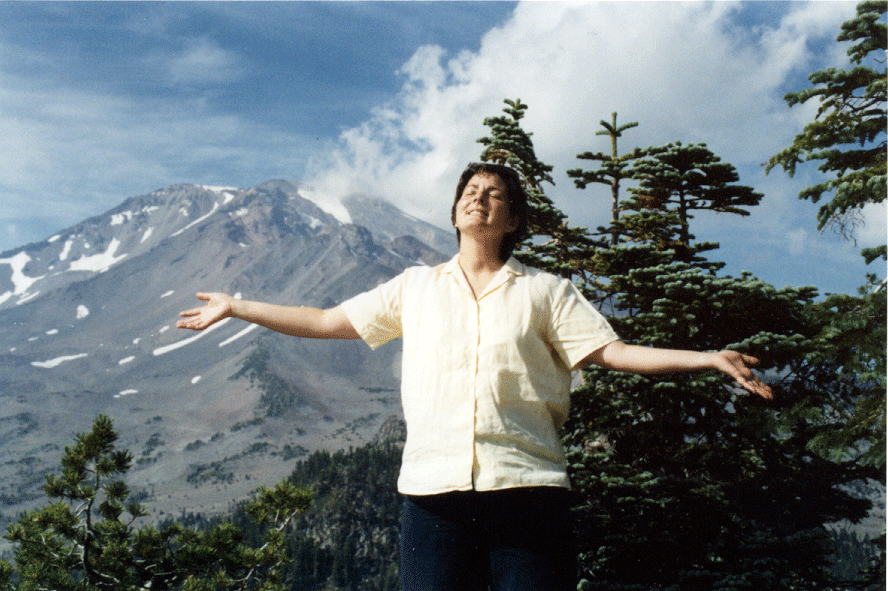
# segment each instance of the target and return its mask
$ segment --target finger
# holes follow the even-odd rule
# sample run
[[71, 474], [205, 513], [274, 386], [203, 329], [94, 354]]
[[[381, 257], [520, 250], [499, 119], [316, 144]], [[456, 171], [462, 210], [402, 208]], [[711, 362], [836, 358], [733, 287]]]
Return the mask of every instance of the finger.
[[190, 310], [181, 311], [179, 314], [180, 317], [189, 317], [194, 316], [199, 314], [199, 309], [188, 309]]
[[211, 297], [212, 294], [205, 292], [197, 292], [196, 295], [197, 298], [203, 301], [208, 301], [212, 298]]
[[766, 385], [763, 384], [754, 392], [758, 395], [767, 400], [773, 400], [773, 393], [771, 389]]
[[727, 373], [741, 386], [748, 391], [769, 400], [773, 398], [773, 394], [770, 387], [759, 379], [747, 365], [747, 363], [752, 364], [759, 362], [756, 358], [740, 354], [740, 355], [730, 360]]
[[757, 378], [753, 378], [746, 386], [749, 391], [762, 397], [768, 400], [773, 400], [773, 392], [769, 386]]
[[203, 327], [201, 322], [197, 320], [192, 320], [190, 321], [177, 321], [176, 326], [178, 328], [188, 329], [197, 331], [198, 330], [202, 330]]
[[760, 361], [758, 358], [748, 355], [740, 353], [740, 356], [744, 363], [750, 365], [755, 366], [759, 365]]
[[773, 393], [770, 387], [759, 379], [748, 366], [755, 366], [760, 363], [759, 359], [745, 354], [741, 354], [740, 358], [742, 362], [737, 364], [739, 376], [736, 380], [748, 390], [768, 400], [773, 400]]

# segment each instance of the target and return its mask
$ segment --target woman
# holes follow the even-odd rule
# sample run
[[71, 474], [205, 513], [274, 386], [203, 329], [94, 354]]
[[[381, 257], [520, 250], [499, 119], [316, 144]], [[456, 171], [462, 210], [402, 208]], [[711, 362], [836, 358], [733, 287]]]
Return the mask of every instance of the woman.
[[592, 363], [614, 370], [651, 374], [715, 369], [724, 372], [753, 393], [771, 399], [771, 390], [748, 369], [758, 361], [737, 352], [704, 353], [633, 346], [621, 342], [603, 317], [585, 300], [571, 282], [523, 265], [510, 255], [526, 231], [528, 204], [519, 177], [512, 169], [500, 165], [472, 164], [461, 174], [452, 208], [452, 222], [457, 232], [460, 252], [448, 263], [435, 267], [413, 267], [384, 284], [327, 310], [281, 306], [237, 300], [223, 294], [197, 294], [207, 305], [182, 312], [177, 327], [201, 330], [225, 317], [237, 317], [290, 335], [313, 338], [363, 338], [373, 349], [395, 338], [403, 338], [402, 401], [408, 431], [398, 488], [405, 498], [402, 528], [401, 569], [404, 591], [453, 591], [476, 589], [482, 579], [495, 590], [562, 591], [576, 588], [566, 468], [558, 432], [568, 413], [571, 372]]

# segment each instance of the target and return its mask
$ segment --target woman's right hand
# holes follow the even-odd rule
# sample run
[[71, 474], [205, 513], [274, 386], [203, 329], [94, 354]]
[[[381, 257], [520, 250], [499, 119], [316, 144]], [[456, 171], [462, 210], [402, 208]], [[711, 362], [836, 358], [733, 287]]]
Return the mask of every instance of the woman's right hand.
[[195, 297], [207, 303], [203, 306], [182, 311], [179, 315], [182, 319], [176, 321], [176, 327], [194, 330], [202, 330], [225, 318], [233, 316], [234, 297], [221, 293], [210, 293], [198, 292]]

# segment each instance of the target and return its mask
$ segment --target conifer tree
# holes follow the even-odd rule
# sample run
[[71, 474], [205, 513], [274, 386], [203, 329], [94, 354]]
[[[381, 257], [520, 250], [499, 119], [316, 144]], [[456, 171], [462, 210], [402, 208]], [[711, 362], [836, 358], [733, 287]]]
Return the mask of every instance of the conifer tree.
[[[863, 223], [862, 207], [886, 201], [886, 83], [885, 52], [888, 47], [884, 18], [888, 1], [866, 1], [857, 5], [857, 16], [842, 24], [837, 41], [854, 41], [848, 52], [851, 64], [850, 69], [830, 68], [809, 75], [813, 87], [784, 96], [790, 107], [817, 97], [820, 105], [814, 120], [795, 138], [793, 144], [770, 159], [767, 170], [780, 165], [791, 177], [804, 162], [820, 161], [818, 168], [828, 179], [800, 191], [799, 198], [817, 203], [825, 199], [817, 214], [818, 229], [831, 228], [847, 240], [854, 240], [856, 228]], [[822, 411], [816, 419], [818, 429], [810, 444], [822, 457], [851, 462], [861, 470], [861, 478], [871, 478], [885, 484], [886, 409], [886, 279], [870, 272], [857, 294], [831, 294], [810, 309], [811, 322], [822, 327], [816, 339], [818, 346], [809, 356], [805, 365], [814, 405]], [[885, 534], [873, 542], [875, 558], [871, 567], [855, 579], [859, 588], [884, 589], [886, 567]], [[885, 244], [861, 251], [867, 263], [886, 260]]]
[[584, 189], [591, 183], [597, 183], [609, 186], [611, 190], [611, 210], [612, 214], [611, 225], [612, 230], [610, 243], [612, 247], [619, 243], [619, 233], [617, 224], [620, 216], [620, 192], [621, 182], [631, 176], [628, 169], [631, 161], [642, 156], [639, 148], [628, 154], [620, 155], [618, 149], [618, 140], [624, 131], [638, 126], [638, 122], [633, 122], [619, 126], [617, 124], [617, 113], [613, 112], [611, 124], [603, 120], [599, 122], [604, 129], [596, 132], [596, 135], [608, 135], [611, 140], [611, 154], [587, 152], [579, 154], [577, 158], [587, 160], [597, 161], [601, 163], [599, 169], [591, 171], [579, 169], [568, 170], [567, 175], [575, 180], [575, 185], [580, 189]]
[[861, 223], [860, 211], [868, 203], [884, 203], [886, 196], [886, 164], [888, 157], [886, 146], [886, 80], [885, 53], [888, 48], [884, 18], [888, 5], [885, 0], [859, 2], [856, 17], [844, 23], [836, 41], [855, 41], [848, 51], [851, 64], [850, 69], [830, 68], [812, 73], [808, 78], [814, 87], [786, 94], [784, 98], [790, 107], [818, 97], [820, 104], [816, 116], [795, 139], [792, 145], [770, 158], [767, 170], [779, 165], [792, 177], [798, 166], [809, 161], [819, 161], [818, 170], [833, 177], [802, 190], [798, 198], [816, 203], [826, 198], [817, 215], [819, 229], [831, 227], [844, 236], [853, 237], [855, 227]]
[[692, 249], [693, 236], [689, 229], [695, 211], [704, 210], [745, 216], [750, 214], [746, 208], [757, 205], [763, 196], [750, 187], [735, 184], [740, 178], [732, 164], [723, 162], [703, 143], [684, 145], [680, 141], [657, 147], [651, 147], [644, 151], [645, 158], [633, 162], [632, 179], [639, 181], [639, 187], [630, 189], [635, 201], [630, 207], [636, 210], [642, 209], [671, 212], [676, 215], [679, 223], [677, 242], [672, 244], [680, 261], [691, 262], [695, 255], [706, 250], [717, 248], [715, 244], [698, 244]]
[[481, 160], [508, 165], [519, 173], [524, 181], [529, 203], [528, 238], [516, 253], [516, 257], [523, 262], [535, 267], [544, 269], [566, 278], [578, 278], [582, 281], [588, 277], [586, 270], [580, 263], [590, 259], [599, 242], [591, 238], [585, 228], [570, 226], [566, 216], [545, 193], [543, 183], [555, 186], [550, 173], [553, 167], [544, 163], [537, 158], [531, 137], [521, 126], [520, 121], [529, 107], [518, 99], [514, 101], [505, 98], [504, 116], [486, 118], [483, 124], [490, 127], [490, 136], [481, 138], [477, 141], [486, 146], [481, 155]]
[[[838, 462], [828, 462], [808, 448], [815, 428], [803, 419], [805, 412], [817, 413], [801, 400], [805, 382], [796, 374], [786, 376], [786, 383], [772, 384], [785, 405], [780, 414], [739, 392], [717, 375], [645, 377], [593, 369], [587, 372], [586, 384], [573, 395], [575, 409], [565, 431], [573, 482], [582, 499], [579, 509], [582, 566], [590, 589], [819, 589], [828, 579], [828, 535], [823, 525], [841, 518], [860, 519], [868, 503], [852, 499], [838, 487], [860, 477], [854, 470]], [[814, 331], [805, 324], [806, 310], [816, 293], [813, 289], [777, 289], [751, 277], [713, 277], [683, 262], [631, 272], [634, 291], [618, 301], [633, 308], [632, 313], [610, 319], [625, 340], [639, 344], [712, 350], [730, 347], [757, 355], [773, 368], [784, 368], [809, 353]]]
[[[837, 487], [857, 476], [843, 464], [824, 460], [809, 449], [811, 425], [800, 412], [789, 412], [785, 420], [763, 403], [741, 395], [719, 375], [674, 376], [656, 379], [591, 369], [584, 386], [574, 394], [575, 410], [564, 431], [572, 478], [581, 500], [578, 510], [583, 587], [593, 589], [820, 589], [829, 577], [829, 538], [823, 524], [842, 518], [860, 519], [868, 502], [854, 499]], [[703, 146], [672, 145], [647, 151], [649, 159], [632, 167], [641, 185], [620, 208], [607, 233], [621, 237], [617, 245], [590, 251], [597, 264], [574, 259], [568, 267], [609, 271], [601, 283], [612, 297], [613, 323], [625, 341], [658, 346], [713, 350], [733, 347], [768, 359], [768, 367], [781, 370], [810, 351], [816, 331], [805, 312], [818, 293], [812, 288], [777, 290], [745, 273], [740, 279], [715, 275], [723, 265], [700, 256], [718, 245], [694, 243], [689, 227], [693, 211], [707, 209], [742, 215], [762, 197], [750, 188], [736, 186], [737, 174]], [[501, 118], [514, 138], [519, 126]], [[521, 169], [514, 149], [512, 166]]]
[[[587, 296], [601, 306], [612, 311], [614, 307], [613, 299], [621, 290], [619, 278], [633, 268], [656, 265], [668, 261], [670, 257], [663, 254], [669, 247], [676, 246], [671, 238], [681, 221], [672, 213], [649, 210], [625, 218], [620, 215], [628, 206], [622, 202], [620, 191], [623, 180], [633, 180], [630, 165], [645, 154], [639, 147], [623, 155], [619, 155], [618, 140], [626, 130], [637, 127], [637, 121], [617, 126], [617, 113], [612, 113], [612, 123], [601, 121], [602, 128], [595, 135], [608, 135], [611, 142], [611, 154], [585, 152], [578, 155], [579, 159], [597, 161], [601, 163], [597, 170], [572, 169], [567, 171], [568, 176], [573, 178], [577, 188], [584, 189], [595, 182], [610, 187], [612, 216], [609, 227], [598, 227], [597, 235], [611, 235], [607, 248], [600, 248], [592, 252], [591, 256], [578, 264], [579, 268], [585, 269], [593, 288], [584, 290]], [[636, 238], [643, 235], [657, 247], [645, 245], [623, 248], [627, 241], [623, 236], [634, 236], [636, 242], [647, 242]]]
[[122, 478], [130, 468], [132, 457], [128, 451], [114, 448], [118, 436], [109, 417], [98, 416], [90, 432], [77, 434], [75, 446], [66, 447], [61, 473], [48, 476], [44, 490], [53, 502], [42, 508], [22, 515], [19, 522], [10, 526], [7, 538], [15, 544], [16, 574], [5, 564], [0, 573], [18, 581], [18, 591], [49, 589], [56, 591], [126, 591], [139, 589], [203, 591], [277, 589], [277, 579], [284, 560], [285, 533], [292, 519], [310, 506], [311, 493], [284, 482], [273, 489], [261, 488], [246, 510], [254, 519], [268, 525], [262, 546], [255, 548], [242, 544], [243, 532], [227, 521], [199, 533], [175, 522], [160, 529], [152, 526], [135, 527], [135, 522], [147, 514], [142, 506], [129, 500], [130, 491]]
[[[585, 385], [573, 395], [575, 410], [565, 432], [574, 484], [583, 499], [579, 506], [581, 557], [586, 587], [591, 589], [814, 588], [828, 577], [827, 534], [822, 525], [843, 514], [859, 519], [864, 507], [835, 487], [854, 478], [842, 465], [825, 462], [812, 469], [805, 434], [793, 421], [783, 426], [763, 403], [740, 394], [720, 376], [707, 374], [650, 378], [593, 368], [587, 372]], [[610, 260], [609, 288], [614, 297], [612, 323], [623, 339], [641, 345], [702, 350], [737, 349], [764, 358], [770, 367], [780, 368], [809, 351], [816, 330], [807, 324], [806, 310], [817, 295], [813, 288], [778, 290], [746, 274], [739, 278], [716, 276], [723, 264], [706, 260], [701, 254], [718, 248], [716, 244], [696, 244], [690, 229], [693, 210], [711, 210], [742, 215], [762, 197], [749, 188], [735, 185], [737, 174], [702, 145], [684, 146], [678, 143], [645, 150], [646, 158], [634, 162], [633, 175], [640, 185], [621, 206], [622, 216], [614, 224], [622, 242], [597, 256]]]
[[817, 385], [818, 405], [824, 410], [820, 421], [822, 428], [812, 444], [823, 456], [855, 462], [866, 476], [885, 484], [886, 455], [886, 310], [888, 306], [885, 289], [873, 287], [882, 283], [872, 274], [866, 285], [860, 288], [858, 294], [832, 294], [810, 308], [811, 323], [821, 327], [815, 341], [817, 346], [807, 360], [810, 382]]
[[[820, 161], [818, 169], [830, 178], [803, 190], [798, 197], [816, 203], [826, 198], [818, 213], [818, 228], [831, 227], [847, 239], [853, 239], [855, 227], [862, 222], [860, 211], [868, 203], [884, 203], [886, 196], [886, 83], [885, 52], [888, 47], [884, 18], [888, 1], [858, 3], [856, 17], [844, 23], [836, 41], [855, 41], [848, 51], [852, 67], [848, 69], [831, 68], [811, 74], [812, 88], [787, 94], [784, 98], [791, 107], [817, 97], [821, 103], [816, 116], [795, 139], [792, 145], [771, 158], [767, 170], [779, 165], [792, 176], [805, 161]], [[850, 457], [861, 465], [872, 468], [872, 477], [885, 483], [886, 415], [886, 278], [871, 272], [856, 295], [831, 294], [811, 311], [824, 328], [818, 338], [822, 346], [816, 357], [831, 396], [821, 402], [825, 409], [823, 421], [825, 428], [815, 441], [816, 447], [827, 457]], [[867, 263], [886, 260], [886, 246], [882, 245], [861, 251]]]

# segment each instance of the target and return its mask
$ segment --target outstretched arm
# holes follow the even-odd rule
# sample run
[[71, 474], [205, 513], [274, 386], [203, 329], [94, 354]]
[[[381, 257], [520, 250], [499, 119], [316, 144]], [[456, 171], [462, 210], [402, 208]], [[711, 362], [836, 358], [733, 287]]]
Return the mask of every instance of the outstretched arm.
[[773, 394], [770, 387], [753, 374], [750, 367], [759, 364], [758, 359], [735, 351], [721, 351], [717, 353], [708, 353], [682, 350], [660, 349], [627, 344], [620, 341], [615, 341], [595, 351], [583, 361], [582, 365], [593, 363], [608, 369], [641, 374], [663, 374], [681, 372], [692, 372], [713, 369], [720, 371], [732, 377], [745, 389], [766, 399], [773, 399]]
[[197, 298], [207, 303], [203, 306], [182, 311], [175, 327], [196, 330], [202, 330], [224, 318], [233, 317], [257, 324], [288, 335], [310, 338], [321, 338], [356, 339], [360, 337], [340, 306], [324, 310], [316, 308], [285, 306], [252, 301], [243, 301], [221, 293], [208, 293], [198, 292]]

